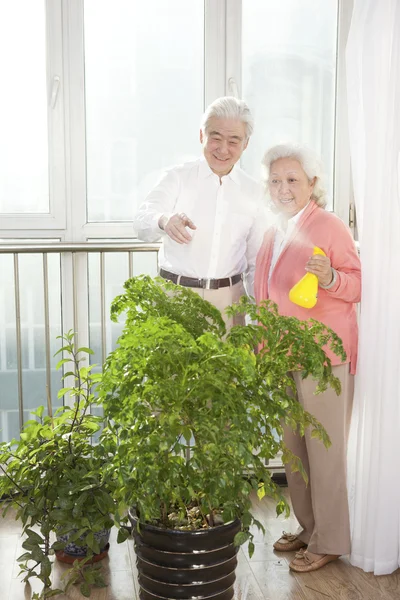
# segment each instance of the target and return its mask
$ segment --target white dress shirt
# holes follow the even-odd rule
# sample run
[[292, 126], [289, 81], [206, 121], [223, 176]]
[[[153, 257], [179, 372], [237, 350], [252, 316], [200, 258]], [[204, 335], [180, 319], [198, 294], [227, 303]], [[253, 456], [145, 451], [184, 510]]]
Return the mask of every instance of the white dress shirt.
[[[153, 242], [163, 239], [159, 255], [159, 266], [168, 271], [181, 275], [197, 278], [223, 278], [245, 272], [247, 292], [253, 296], [254, 275], [256, 258], [266, 227], [266, 214], [263, 189], [258, 183], [247, 175], [236, 165], [229, 174], [221, 178], [211, 171], [205, 159], [200, 159], [168, 170], [157, 186], [150, 193], [134, 218], [134, 227], [140, 240]], [[186, 229], [193, 238], [188, 244], [180, 244], [172, 240], [157, 224], [162, 214], [169, 216], [184, 212], [196, 226], [196, 230]]]
[[[308, 202], [307, 205], [295, 215], [291, 218], [287, 220], [283, 217], [278, 221], [278, 227], [277, 225], [274, 241], [273, 251], [269, 273], [268, 280], [269, 283], [271, 277], [277, 261], [285, 246], [292, 234], [294, 229], [305, 209], [308, 205]], [[285, 227], [285, 223], [286, 225], [286, 230]]]

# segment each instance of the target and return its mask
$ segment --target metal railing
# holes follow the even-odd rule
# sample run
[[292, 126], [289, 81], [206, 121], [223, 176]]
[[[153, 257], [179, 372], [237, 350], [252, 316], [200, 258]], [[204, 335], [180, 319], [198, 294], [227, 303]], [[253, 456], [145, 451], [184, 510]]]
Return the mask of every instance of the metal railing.
[[[128, 259], [127, 278], [134, 276], [135, 254], [142, 253], [155, 253], [155, 258], [161, 244], [146, 244], [138, 242], [121, 243], [117, 242], [106, 242], [70, 243], [55, 242], [51, 243], [23, 244], [8, 244], [0, 243], [0, 261], [4, 255], [10, 256], [12, 261], [13, 296], [15, 318], [16, 366], [18, 403], [4, 411], [0, 394], [0, 428], [5, 429], [7, 438], [8, 429], [6, 425], [7, 415], [15, 416], [17, 412], [20, 430], [24, 422], [24, 412], [29, 412], [24, 403], [24, 396], [21, 324], [21, 290], [20, 267], [21, 257], [30, 254], [41, 255], [40, 263], [43, 283], [42, 298], [44, 313], [45, 363], [45, 381], [47, 396], [51, 398], [52, 394], [51, 374], [54, 369], [54, 362], [52, 367], [49, 288], [50, 284], [49, 265], [49, 254], [59, 254], [60, 260], [61, 300], [60, 304], [61, 322], [61, 332], [73, 329], [76, 333], [78, 346], [89, 346], [89, 314], [88, 295], [89, 289], [88, 254], [99, 254], [99, 275], [100, 312], [101, 364], [106, 360], [106, 313], [107, 309], [106, 294], [107, 280], [105, 260], [107, 255], [111, 253], [126, 254]], [[269, 466], [273, 472], [282, 471], [282, 464], [279, 456]], [[4, 285], [4, 279], [0, 278], [0, 290]], [[155, 263], [152, 275], [156, 273], [157, 266]], [[0, 367], [0, 376], [4, 374]], [[3, 290], [8, 294], [10, 290]]]
[[[128, 261], [127, 276], [132, 277], [134, 273], [135, 255], [145, 253], [153, 253], [155, 258], [154, 270], [151, 274], [155, 274], [157, 253], [160, 244], [146, 244], [139, 242], [100, 242], [74, 243], [52, 242], [54, 243], [0, 244], [0, 261], [6, 255], [12, 256], [12, 267], [13, 291], [14, 299], [16, 367], [19, 421], [20, 428], [24, 421], [23, 344], [21, 332], [21, 283], [20, 264], [22, 255], [42, 255], [40, 277], [43, 281], [42, 302], [44, 314], [45, 376], [47, 395], [51, 398], [51, 359], [49, 288], [49, 254], [56, 254], [60, 255], [60, 285], [61, 289], [60, 308], [61, 331], [74, 330], [79, 337], [78, 344], [82, 346], [89, 346], [88, 283], [88, 255], [94, 253], [99, 254], [100, 281], [101, 359], [103, 363], [106, 357], [106, 277], [105, 258], [110, 253], [121, 253], [127, 256]], [[3, 297], [10, 299], [10, 287], [2, 276], [0, 283], [0, 288], [5, 286]]]

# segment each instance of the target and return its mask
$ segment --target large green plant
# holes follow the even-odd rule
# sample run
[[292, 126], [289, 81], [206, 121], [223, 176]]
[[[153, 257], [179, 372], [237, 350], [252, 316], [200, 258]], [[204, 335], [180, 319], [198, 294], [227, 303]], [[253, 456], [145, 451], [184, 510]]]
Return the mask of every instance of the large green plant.
[[19, 439], [0, 444], [0, 495], [3, 499], [3, 515], [12, 505], [16, 510], [16, 519], [21, 519], [25, 553], [18, 558], [25, 583], [36, 576], [44, 585], [40, 598], [48, 598], [63, 590], [51, 588], [52, 559], [56, 550], [64, 547], [66, 543], [55, 541], [54, 533], [63, 534], [75, 531], [69, 540], [88, 546], [87, 561], [77, 562], [67, 576], [66, 588], [82, 579], [80, 588], [83, 595], [89, 596], [91, 584], [104, 585], [101, 573], [97, 568], [85, 568], [86, 563], [101, 549], [93, 534], [113, 525], [112, 515], [115, 507], [112, 493], [114, 484], [112, 474], [107, 482], [101, 471], [107, 458], [103, 447], [90, 444], [92, 437], [102, 426], [103, 419], [90, 413], [90, 408], [99, 403], [94, 394], [94, 387], [102, 376], [91, 371], [93, 367], [83, 364], [85, 356], [92, 351], [87, 348], [75, 348], [73, 332], [69, 332], [62, 337], [63, 345], [60, 351], [67, 355], [58, 363], [57, 368], [68, 367], [64, 377], [72, 378], [73, 385], [59, 390], [58, 397], [69, 394], [74, 406], [63, 406], [52, 415], [51, 405], [45, 417], [43, 405], [32, 413], [35, 418], [25, 423]]
[[[322, 348], [328, 342], [336, 353], [343, 355], [343, 348], [337, 336], [318, 322], [305, 323], [293, 318], [280, 316], [274, 304], [265, 301], [258, 308], [245, 298], [230, 312], [247, 314], [261, 325], [235, 326], [227, 336], [220, 312], [194, 292], [161, 280], [139, 277], [126, 281], [124, 294], [116, 298], [111, 307], [111, 317], [115, 322], [122, 313], [126, 313], [126, 322], [116, 348], [107, 359], [99, 391], [107, 417], [111, 420], [102, 442], [115, 455], [109, 468], [119, 472], [119, 501], [136, 507], [142, 521], [158, 524], [165, 527], [211, 527], [220, 517], [225, 523], [238, 516], [242, 520], [243, 528], [236, 541], [240, 543], [250, 538], [249, 527], [255, 520], [251, 511], [250, 493], [256, 489], [260, 498], [266, 494], [276, 499], [278, 513], [289, 510], [285, 500], [271, 478], [265, 463], [282, 450], [284, 462], [289, 461], [306, 476], [299, 460], [291, 454], [282, 441], [282, 422], [303, 434], [307, 427], [328, 446], [329, 440], [324, 428], [293, 399], [294, 382], [289, 373], [298, 370], [317, 379], [320, 390], [332, 385], [338, 393], [341, 385], [332, 374], [331, 364]], [[256, 355], [254, 347], [264, 346]]]

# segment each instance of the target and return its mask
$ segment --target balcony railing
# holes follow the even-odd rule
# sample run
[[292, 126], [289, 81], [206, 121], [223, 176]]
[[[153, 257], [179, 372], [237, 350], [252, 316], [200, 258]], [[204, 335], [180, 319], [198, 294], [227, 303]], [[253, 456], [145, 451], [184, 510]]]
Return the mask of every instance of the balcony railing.
[[[160, 244], [102, 242], [74, 243], [46, 243], [9, 245], [0, 243], [0, 440], [8, 440], [17, 436], [24, 421], [30, 418], [30, 412], [42, 404], [46, 406], [47, 398], [51, 399], [53, 409], [61, 405], [61, 400], [56, 397], [61, 386], [61, 373], [54, 369], [60, 357], [53, 354], [61, 347], [57, 336], [71, 329], [75, 330], [79, 346], [90, 346], [94, 352], [92, 363], [103, 365], [108, 353], [114, 346], [123, 325], [110, 322], [108, 311], [112, 299], [121, 292], [123, 283], [127, 278], [143, 273], [155, 276], [157, 272], [157, 255]], [[282, 460], [278, 457], [269, 464], [272, 471], [282, 471]]]
[[55, 366], [60, 357], [53, 358], [60, 344], [56, 337], [71, 329], [77, 332], [77, 343], [81, 346], [90, 346], [95, 352], [93, 362], [101, 365], [114, 345], [122, 326], [111, 322], [108, 315], [110, 303], [115, 296], [122, 291], [122, 284], [128, 278], [141, 273], [147, 273], [153, 276], [157, 274], [157, 255], [159, 244], [101, 242], [75, 243], [54, 242], [11, 245], [0, 243], [0, 441], [17, 436], [20, 428], [33, 409], [42, 404], [46, 405], [48, 396], [55, 408], [61, 402], [57, 397], [57, 391], [61, 386], [60, 378], [62, 374], [56, 371]]

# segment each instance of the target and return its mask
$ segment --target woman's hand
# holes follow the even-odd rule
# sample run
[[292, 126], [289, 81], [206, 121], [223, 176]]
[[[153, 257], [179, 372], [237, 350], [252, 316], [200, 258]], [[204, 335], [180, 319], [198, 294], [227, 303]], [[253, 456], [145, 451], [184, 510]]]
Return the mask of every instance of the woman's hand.
[[328, 286], [332, 282], [333, 278], [333, 274], [329, 257], [320, 255], [312, 255], [309, 259], [305, 267], [306, 271], [315, 274], [318, 278], [320, 284], [324, 286]]

